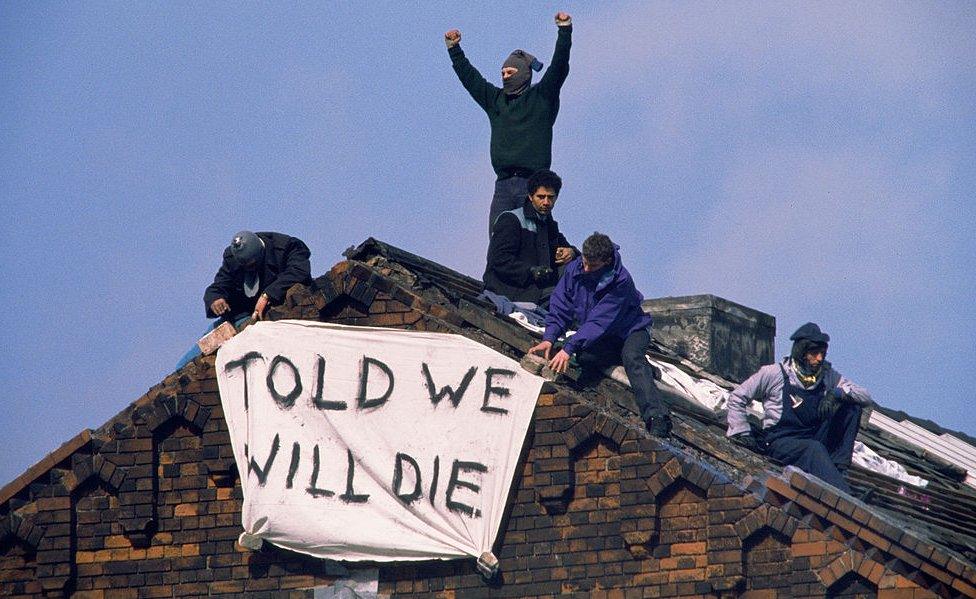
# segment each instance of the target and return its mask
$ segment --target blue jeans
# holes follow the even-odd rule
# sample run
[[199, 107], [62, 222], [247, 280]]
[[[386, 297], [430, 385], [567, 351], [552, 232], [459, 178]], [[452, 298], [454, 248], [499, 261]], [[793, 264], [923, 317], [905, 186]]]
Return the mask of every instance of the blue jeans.
[[495, 184], [494, 193], [490, 207], [489, 218], [489, 238], [495, 221], [500, 214], [507, 211], [522, 207], [528, 194], [527, 187], [528, 178], [518, 176], [514, 176], [504, 179], [496, 180]]

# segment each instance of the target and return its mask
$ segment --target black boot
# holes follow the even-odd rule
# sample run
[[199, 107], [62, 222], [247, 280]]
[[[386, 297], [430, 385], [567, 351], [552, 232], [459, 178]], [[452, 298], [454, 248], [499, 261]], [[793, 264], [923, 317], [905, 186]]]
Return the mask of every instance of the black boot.
[[672, 429], [672, 421], [668, 415], [649, 419], [646, 423], [648, 431], [653, 435], [660, 438], [665, 438], [669, 437]]

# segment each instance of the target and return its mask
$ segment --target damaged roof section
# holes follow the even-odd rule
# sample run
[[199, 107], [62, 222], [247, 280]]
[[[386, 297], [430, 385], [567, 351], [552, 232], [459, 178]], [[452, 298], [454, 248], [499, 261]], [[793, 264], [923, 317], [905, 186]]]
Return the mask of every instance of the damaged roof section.
[[[822, 596], [843, 589], [853, 579], [876, 589], [918, 589], [921, 596], [976, 596], [976, 496], [964, 466], [875, 423], [877, 412], [863, 424], [859, 439], [881, 457], [903, 464], [908, 474], [928, 480], [924, 488], [856, 465], [848, 475], [857, 493], [874, 490], [869, 504], [851, 497], [798, 470], [782, 466], [727, 441], [722, 396], [740, 377], [658, 336], [648, 355], [662, 375], [658, 384], [675, 417], [673, 436], [665, 441], [650, 437], [639, 418], [622, 368], [582, 381], [578, 373], [549, 381], [539, 396], [517, 492], [509, 500], [510, 515], [498, 554], [509, 596], [552, 595], [564, 592], [639, 588], [654, 596], [699, 595], [760, 589], [791, 596]], [[220, 573], [228, 579], [193, 583], [200, 593], [235, 592], [248, 588], [285, 589], [286, 584], [312, 586], [335, 576], [285, 550], [243, 556], [233, 545], [240, 531], [241, 490], [217, 390], [213, 356], [202, 356], [170, 376], [97, 430], [81, 434], [0, 491], [0, 542], [20, 547], [0, 556], [0, 575], [6, 560], [27, 583], [51, 592], [104, 581], [111, 570], [141, 572], [153, 554], [152, 568]], [[269, 310], [268, 319], [305, 319], [346, 324], [448, 332], [466, 336], [538, 370], [541, 365], [524, 354], [539, 337], [478, 299], [480, 281], [383, 242], [370, 239], [345, 253], [346, 258], [309, 288], [298, 285], [290, 289], [283, 305]], [[381, 591], [430, 596], [437, 585], [447, 596], [487, 590], [469, 563], [381, 567]], [[768, 555], [789, 555], [793, 575], [764, 576], [748, 572], [748, 562]], [[688, 304], [721, 311], [724, 300], [708, 296], [701, 300], [682, 298]], [[72, 512], [85, 515], [71, 525]], [[126, 589], [141, 585], [125, 579]]]
[[[976, 557], [976, 491], [967, 483], [973, 480], [966, 466], [976, 449], [958, 439], [943, 437], [938, 449], [929, 432], [906, 421], [899, 423], [876, 411], [864, 419], [858, 440], [885, 459], [903, 465], [908, 474], [929, 481], [923, 488], [856, 465], [849, 472], [850, 482], [859, 496], [871, 489], [870, 505], [858, 508], [864, 524], [872, 521], [879, 530], [869, 529], [895, 543], [902, 534], [911, 534], [973, 561]], [[806, 492], [819, 501], [825, 518], [839, 510], [854, 513], [834, 489], [792, 468], [784, 477], [782, 466], [726, 441], [724, 402], [701, 402], [679, 384], [664, 375], [658, 383], [676, 418], [674, 445], [726, 475], [753, 484], [775, 474], [777, 490], [803, 497]], [[539, 338], [510, 319], [496, 316], [489, 305], [476, 299], [482, 288], [481, 282], [436, 263], [372, 238], [343, 253], [347, 258], [382, 270], [439, 304], [453, 308], [464, 320], [505, 345], [517, 359]], [[729, 379], [712, 372], [661, 340], [674, 335], [659, 335], [656, 329], [649, 356], [654, 363], [705, 386], [729, 391], [745, 372], [727, 372]], [[601, 396], [613, 399], [607, 405], [639, 427], [635, 407], [621, 366], [593, 385], [581, 387], [574, 380], [562, 379], [583, 396]], [[754, 320], [763, 327], [776, 326], [771, 317], [714, 296], [664, 299], [669, 310], [684, 305], [697, 309], [733, 305], [737, 317]], [[660, 313], [663, 300], [648, 300]], [[955, 455], [947, 450], [956, 447]]]

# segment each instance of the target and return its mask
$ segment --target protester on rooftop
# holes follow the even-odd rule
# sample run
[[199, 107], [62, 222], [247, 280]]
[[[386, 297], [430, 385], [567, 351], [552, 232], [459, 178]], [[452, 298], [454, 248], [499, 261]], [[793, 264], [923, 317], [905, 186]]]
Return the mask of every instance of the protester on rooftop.
[[[237, 233], [223, 253], [222, 263], [213, 280], [204, 293], [205, 312], [207, 317], [217, 319], [208, 330], [212, 330], [224, 322], [239, 323], [246, 319], [261, 320], [268, 307], [282, 303], [288, 289], [296, 283], [311, 284], [310, 250], [300, 239], [276, 232], [253, 232], [244, 230]], [[178, 369], [201, 353], [195, 345], [179, 362]]]
[[501, 70], [502, 88], [490, 84], [469, 62], [460, 46], [461, 32], [455, 28], [445, 33], [445, 40], [454, 69], [464, 87], [487, 114], [491, 128], [490, 158], [497, 177], [488, 220], [489, 234], [497, 216], [503, 212], [519, 208], [527, 192], [526, 186], [528, 177], [535, 171], [550, 168], [552, 157], [552, 130], [559, 108], [560, 90], [568, 74], [572, 27], [571, 15], [561, 11], [554, 16], [559, 31], [551, 64], [537, 85], [531, 85], [533, 71], [540, 71], [543, 65], [532, 55], [520, 49], [513, 51], [504, 62]]
[[529, 191], [520, 207], [501, 213], [493, 225], [487, 256], [487, 264], [483, 278], [487, 290], [505, 297], [514, 302], [530, 302], [544, 307], [548, 305], [549, 297], [558, 279], [558, 269], [568, 264], [577, 253], [559, 230], [558, 224], [552, 216], [562, 185], [561, 177], [549, 170], [541, 170], [530, 176], [527, 184]]
[[[600, 370], [622, 362], [634, 393], [641, 417], [652, 434], [663, 438], [670, 434], [672, 422], [655, 384], [653, 370], [647, 360], [646, 352], [650, 344], [652, 319], [640, 308], [644, 297], [637, 290], [629, 272], [624, 268], [618, 248], [607, 235], [596, 232], [583, 241], [582, 256], [569, 264], [551, 296], [549, 313], [542, 342], [531, 348], [528, 353], [543, 353], [553, 371], [561, 373], [566, 371], [573, 356], [584, 370]], [[552, 355], [553, 347], [557, 340], [575, 321], [579, 326], [577, 332], [568, 338], [559, 351]]]
[[[805, 323], [790, 338], [793, 342], [791, 354], [779, 363], [764, 366], [731, 392], [728, 399], [728, 436], [735, 442], [756, 451], [765, 450], [769, 456], [783, 463], [797, 467], [848, 493], [852, 491], [843, 475], [850, 465], [863, 407], [873, 403], [869, 392], [842, 376], [825, 359], [830, 338], [816, 323]], [[760, 400], [763, 405], [762, 428], [754, 434], [746, 417], [746, 408], [752, 400]]]

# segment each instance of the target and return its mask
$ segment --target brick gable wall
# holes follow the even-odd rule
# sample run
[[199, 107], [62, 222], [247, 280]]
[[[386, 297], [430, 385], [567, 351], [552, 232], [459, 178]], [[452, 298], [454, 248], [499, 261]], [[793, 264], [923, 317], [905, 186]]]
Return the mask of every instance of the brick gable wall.
[[[770, 495], [772, 503], [673, 447], [659, 443], [601, 404], [565, 391], [541, 394], [521, 471], [517, 474], [496, 553], [500, 561], [500, 576], [488, 583], [475, 571], [473, 560], [379, 565], [381, 594], [422, 597], [521, 597], [569, 594], [584, 597], [723, 597], [826, 596], [930, 597], [960, 592], [881, 550], [842, 533], [840, 526], [779, 495]], [[205, 357], [165, 379], [42, 476], [10, 497], [0, 510], [0, 596], [149, 597], [224, 595], [311, 597], [313, 587], [331, 585], [337, 577], [331, 564], [275, 548], [253, 553], [237, 545], [242, 495], [217, 391], [213, 357]], [[319, 294], [295, 287], [273, 317], [325, 319], [337, 323], [457, 332], [463, 323], [447, 310], [388, 279], [343, 262], [319, 282]]]

